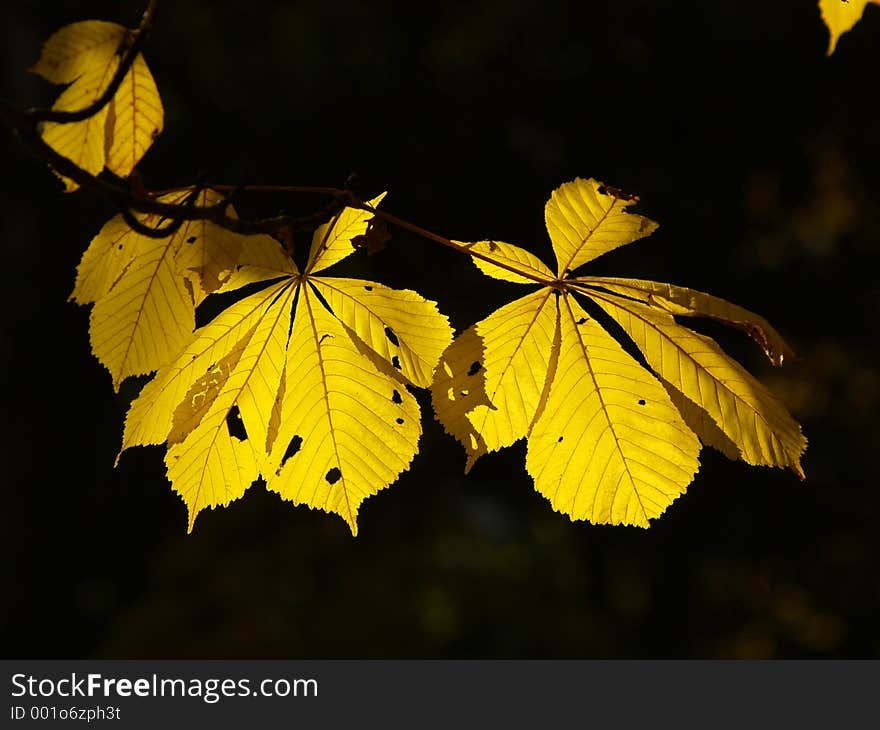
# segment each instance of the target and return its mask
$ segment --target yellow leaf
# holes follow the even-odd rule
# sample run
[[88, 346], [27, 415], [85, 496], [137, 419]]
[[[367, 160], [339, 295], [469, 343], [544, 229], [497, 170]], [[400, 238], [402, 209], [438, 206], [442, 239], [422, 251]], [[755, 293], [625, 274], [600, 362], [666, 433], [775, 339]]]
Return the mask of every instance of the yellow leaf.
[[666, 390], [673, 404], [679, 412], [687, 425], [699, 438], [702, 443], [719, 451], [732, 460], [742, 459], [742, 453], [729, 437], [725, 435], [707, 412], [661, 378], [661, 382]]
[[434, 368], [442, 353], [452, 340], [452, 330], [446, 318], [438, 312], [436, 304], [409, 290], [395, 290], [375, 282], [343, 278], [317, 277], [312, 280], [336, 316], [375, 352], [411, 383], [419, 387], [430, 387]]
[[395, 380], [375, 370], [370, 361], [361, 355], [340, 322], [325, 309], [308, 287], [302, 287], [296, 309], [285, 368], [286, 386], [282, 401], [278, 430], [264, 475], [269, 489], [278, 492], [284, 499], [342, 515], [356, 536], [358, 507], [364, 499], [391, 484], [408, 466], [416, 452], [421, 430], [419, 407], [413, 396]]
[[[341, 514], [356, 535], [358, 507], [365, 498], [390, 485], [413, 459], [421, 432], [419, 404], [398, 378], [395, 362], [412, 382], [425, 382], [452, 335], [447, 321], [432, 303], [412, 292], [392, 290], [376, 283], [334, 278], [302, 277], [279, 247], [257, 239], [258, 246], [243, 245], [240, 263], [223, 287], [280, 279], [234, 304], [196, 332], [193, 340], [173, 363], [161, 368], [129, 408], [122, 448], [167, 441], [168, 477], [188, 507], [190, 531], [200, 510], [237, 500], [260, 474], [284, 499]], [[379, 369], [366, 350], [385, 366]]]
[[44, 45], [39, 60], [30, 70], [54, 84], [68, 84], [90, 71], [108, 64], [111, 58], [116, 55], [125, 37], [127, 30], [122, 26], [111, 22], [91, 20], [73, 23], [62, 28], [51, 36]]
[[604, 277], [580, 277], [571, 281], [602, 288], [646, 303], [678, 316], [699, 316], [706, 317], [743, 330], [761, 346], [771, 363], [779, 367], [785, 359], [792, 359], [795, 355], [782, 337], [763, 317], [722, 299], [691, 289], [664, 283], [631, 279]]
[[537, 490], [549, 499], [554, 508], [576, 519], [587, 519], [594, 523], [626, 524], [648, 527], [650, 519], [657, 517], [687, 488], [699, 466], [697, 458], [701, 445], [679, 415], [662, 385], [630, 356], [568, 294], [560, 298], [561, 344], [558, 364], [546, 406], [529, 434], [526, 468], [533, 477]]
[[[192, 417], [201, 403], [192, 400], [198, 392], [208, 394], [210, 375], [224, 379], [229, 377], [228, 362], [226, 371], [220, 365], [230, 353], [241, 351], [250, 341], [274, 300], [282, 293], [288, 282], [283, 280], [239, 301], [219, 314], [214, 320], [196, 331], [193, 339], [173, 363], [160, 369], [131, 404], [126, 419], [122, 450], [137, 445], [159, 444], [170, 438], [175, 442], [181, 441], [198, 424]], [[186, 402], [191, 412], [185, 413], [178, 409]], [[171, 434], [177, 420], [177, 432]], [[202, 387], [194, 388], [201, 381]]]
[[[476, 257], [472, 258], [473, 263], [485, 274], [493, 278], [519, 283], [533, 284], [537, 278], [549, 283], [555, 278], [549, 268], [536, 256], [530, 252], [511, 244], [494, 241], [483, 241], [471, 243], [456, 242], [460, 245], [491, 259], [494, 263]], [[512, 269], [530, 273], [528, 277], [510, 270]]]
[[116, 283], [135, 255], [136, 249], [133, 237], [133, 232], [121, 215], [113, 218], [104, 225], [99, 233], [94, 237], [78, 265], [74, 289], [69, 299], [81, 304], [93, 303], [108, 293]]
[[106, 168], [120, 177], [127, 177], [138, 164], [163, 128], [164, 111], [156, 84], [142, 55], [138, 53], [109, 105], [106, 136], [109, 141], [107, 153]]
[[[656, 282], [604, 277], [569, 277], [572, 268], [651, 232], [657, 224], [624, 210], [636, 199], [593, 180], [578, 179], [555, 190], [546, 207], [546, 222], [561, 273], [556, 280], [538, 259], [513, 245], [488, 242], [465, 244], [493, 260], [474, 262], [486, 275], [522, 284], [542, 277], [547, 284], [535, 293], [504, 306], [457, 337], [441, 356], [431, 389], [437, 419], [465, 446], [468, 470], [481, 455], [527, 437], [526, 467], [537, 487], [561, 513], [591, 522], [647, 526], [684, 492], [697, 470], [700, 442], [749, 463], [788, 466], [803, 479], [799, 461], [807, 442], [786, 409], [713, 341], [676, 324], [673, 315], [710, 317], [748, 331], [776, 365], [792, 355], [786, 344], [765, 319], [738, 306], [699, 291]], [[643, 353], [654, 373], [640, 365], [574, 298], [574, 294], [586, 296], [619, 323]]]
[[[127, 177], [142, 158], [163, 127], [164, 112], [156, 85], [142, 55], [138, 54], [110, 102], [94, 115], [82, 121], [65, 123], [47, 122], [43, 125], [43, 138], [54, 150], [93, 175], [97, 175], [106, 167], [120, 177]], [[84, 21], [66, 26], [52, 36], [45, 44], [39, 60], [31, 70], [55, 84], [69, 84], [51, 107], [58, 111], [81, 111], [97, 101], [109, 86], [119, 66], [120, 59], [129, 31], [122, 26], [102, 21]], [[79, 186], [71, 180], [63, 178], [67, 190], [72, 191]]]
[[[200, 509], [227, 504], [241, 495], [259, 475], [261, 461], [265, 460], [267, 437], [273, 404], [280, 385], [285, 359], [291, 312], [297, 288], [292, 282], [283, 286], [262, 315], [259, 322], [209, 374], [209, 378], [198, 381], [175, 410], [166, 461], [169, 477], [175, 490], [183, 497], [188, 507], [190, 532]], [[229, 420], [233, 407], [238, 408], [246, 439], [230, 433]], [[181, 435], [191, 428], [179, 442], [175, 429], [179, 429]]]
[[[131, 230], [119, 237], [120, 223], [111, 221], [96, 237], [84, 256], [81, 267], [84, 280], [108, 282], [111, 273], [118, 273], [107, 290], [96, 299], [90, 318], [90, 335], [93, 353], [110, 370], [115, 390], [127, 376], [147, 374], [170, 361], [190, 340], [195, 325], [193, 298], [182, 277], [178, 275], [175, 260], [181, 241], [180, 233], [160, 239], [143, 236]], [[153, 227], [159, 222], [156, 216], [139, 216], [142, 223]], [[82, 302], [81, 294], [75, 288], [73, 297]]]
[[851, 30], [862, 17], [869, 2], [880, 5], [880, 0], [819, 0], [819, 7], [822, 18], [829, 30], [830, 35], [827, 55], [831, 55], [834, 51], [841, 35]]
[[[374, 215], [371, 211], [345, 207], [327, 223], [320, 226], [314, 232], [307, 265], [305, 271], [309, 274], [324, 270], [355, 252], [352, 239], [365, 234], [369, 223]], [[383, 193], [367, 203], [370, 207], [377, 207], [387, 193]]]
[[[191, 280], [199, 294], [196, 298], [197, 304], [207, 295], [218, 290], [226, 281], [238, 265], [242, 264], [241, 257], [243, 247], [251, 248], [255, 246], [278, 246], [277, 241], [266, 235], [247, 237], [233, 233], [207, 220], [185, 222], [177, 234], [181, 242], [176, 259], [177, 272]], [[206, 189], [200, 192], [195, 202], [198, 206], [212, 206], [223, 200], [223, 196], [214, 190]], [[236, 218], [234, 209], [229, 205], [226, 212], [231, 218]]]
[[[44, 141], [57, 152], [91, 174], [96, 175], [102, 171], [105, 165], [106, 127], [109, 106], [105, 106], [95, 114], [82, 121], [67, 123], [44, 122], [42, 134]], [[106, 65], [90, 68], [63, 92], [53, 105], [52, 109], [64, 111], [76, 111], [87, 107], [98, 99], [109, 84], [118, 65], [118, 58], [111, 57]], [[74, 190], [79, 186], [70, 179], [63, 178], [67, 192]]]
[[617, 321], [643, 353], [648, 363], [658, 375], [698, 406], [707, 412], [727, 438], [735, 444], [745, 461], [750, 464], [789, 467], [802, 479], [803, 473], [799, 461], [807, 445], [800, 428], [780, 402], [763, 386], [737, 363], [728, 357], [715, 342], [676, 323], [671, 315], [636, 302], [592, 291], [589, 296]]
[[648, 235], [658, 228], [656, 223], [641, 216], [627, 213], [626, 209], [638, 199], [624, 194], [591, 178], [586, 180], [579, 178], [572, 182], [564, 184], [554, 191], [545, 208], [546, 223], [558, 264], [558, 276], [566, 276], [585, 263], [603, 254]]
[[299, 270], [277, 240], [269, 236], [259, 235], [246, 237], [236, 266], [220, 286], [216, 289], [216, 293], [225, 293], [252, 284], [295, 274], [299, 274]]
[[[90, 317], [90, 333], [93, 353], [110, 370], [116, 390], [126, 377], [148, 373], [171, 361], [191, 339], [195, 324], [194, 310], [208, 292], [235, 268], [235, 259], [246, 245], [258, 248], [278, 244], [267, 236], [247, 237], [231, 233], [209, 222], [186, 223], [172, 235], [158, 239], [141, 235], [129, 228], [122, 216], [117, 216], [105, 225], [86, 250], [78, 268], [77, 279], [71, 298], [81, 304], [96, 302]], [[159, 198], [161, 202], [181, 204], [191, 193], [191, 189], [172, 192]], [[220, 199], [215, 191], [203, 191], [199, 196], [199, 204], [209, 204]], [[139, 215], [138, 219], [147, 227], [160, 224], [158, 216]], [[275, 277], [284, 276], [286, 272], [275, 272]]]
[[482, 454], [505, 447], [526, 436], [536, 416], [551, 366], [557, 315], [554, 296], [551, 289], [545, 288], [504, 306], [459, 336], [444, 353], [436, 370], [432, 391], [432, 400], [437, 418], [448, 432], [463, 444], [468, 456], [466, 472]]

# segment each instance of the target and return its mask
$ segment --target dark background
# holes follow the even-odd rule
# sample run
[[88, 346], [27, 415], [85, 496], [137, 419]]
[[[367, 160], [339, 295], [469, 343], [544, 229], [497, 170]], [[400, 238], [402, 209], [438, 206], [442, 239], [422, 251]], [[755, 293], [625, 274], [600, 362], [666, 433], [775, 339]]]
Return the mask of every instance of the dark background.
[[[85, 194], [64, 195], [51, 175], [4, 131], [0, 135], [0, 250], [5, 264], [0, 318], [3, 648], [12, 657], [216, 658], [453, 657], [875, 657], [880, 655], [877, 454], [880, 449], [877, 254], [880, 243], [879, 8], [873, 6], [828, 60], [826, 32], [813, 1], [564, 3], [551, 0], [476, 0], [461, 3], [180, 1], [163, 3], [146, 55], [165, 101], [166, 129], [140, 166], [150, 188], [189, 184], [202, 170], [214, 182], [340, 185], [356, 170], [365, 196], [388, 189], [385, 209], [451, 238], [509, 240], [549, 257], [542, 207], [552, 189], [576, 176], [594, 177], [642, 197], [638, 210], [662, 224], [651, 238], [596, 260], [590, 272], [670, 281], [712, 292], [766, 315], [790, 341], [803, 360], [774, 371], [744, 337], [707, 329], [787, 403], [810, 439], [802, 484], [791, 473], [737, 464], [706, 450], [694, 484], [650, 530], [571, 523], [535, 491], [523, 467], [524, 443], [484, 458], [465, 479], [463, 450], [434, 422], [424, 395], [421, 454], [398, 482], [362, 505], [357, 540], [338, 517], [285, 503], [258, 484], [230, 508], [203, 513], [187, 537], [184, 506], [165, 480], [161, 448], [134, 449], [113, 469], [125, 410], [139, 383], [129, 383], [116, 396], [107, 371], [89, 354], [87, 309], [66, 302], [80, 255], [111, 212]], [[520, 290], [480, 276], [464, 257], [397, 231], [384, 253], [354, 261], [346, 270], [435, 298], [459, 330], [483, 317]], [[136, 25], [143, 2], [16, 2], [3, 6], [0, 93], [24, 105], [51, 102], [56, 90], [24, 72], [54, 29], [90, 17]], [[246, 198], [244, 213], [312, 212], [323, 202], [314, 198]]]

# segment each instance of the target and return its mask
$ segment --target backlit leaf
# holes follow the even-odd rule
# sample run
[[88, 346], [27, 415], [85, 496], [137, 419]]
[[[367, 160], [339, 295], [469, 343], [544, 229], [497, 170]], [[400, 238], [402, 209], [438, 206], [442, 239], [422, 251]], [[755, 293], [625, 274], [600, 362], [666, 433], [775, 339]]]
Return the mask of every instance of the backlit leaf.
[[743, 330], [759, 344], [772, 364], [779, 366], [787, 359], [791, 360], [795, 355], [782, 337], [763, 317], [722, 299], [691, 289], [670, 284], [641, 280], [606, 277], [581, 277], [571, 280], [601, 288], [639, 300], [677, 316], [699, 316], [706, 317]]
[[[106, 167], [120, 177], [127, 177], [139, 162], [163, 127], [164, 113], [160, 97], [152, 76], [142, 55], [138, 53], [110, 102], [99, 111], [85, 120], [65, 123], [45, 122], [42, 131], [44, 140], [56, 151], [93, 175], [97, 175]], [[97, 101], [108, 88], [118, 68], [129, 32], [124, 26], [102, 21], [83, 21], [66, 26], [52, 36], [44, 45], [40, 58], [31, 70], [55, 84], [69, 84], [51, 107], [58, 111], [81, 111]], [[70, 192], [78, 187], [74, 181], [64, 178], [66, 189]]]
[[632, 301], [593, 292], [590, 297], [621, 325], [642, 352], [648, 363], [666, 382], [708, 413], [722, 431], [736, 446], [748, 464], [790, 467], [801, 479], [804, 475], [799, 462], [806, 445], [801, 429], [778, 400], [740, 365], [727, 356], [713, 340], [677, 324], [671, 315]]
[[106, 134], [107, 142], [106, 168], [121, 178], [127, 177], [138, 164], [163, 128], [164, 120], [164, 111], [155, 82], [142, 55], [138, 53], [109, 105]]
[[[83, 121], [65, 123], [45, 122], [43, 126], [43, 138], [48, 145], [82, 169], [94, 175], [99, 174], [105, 166], [106, 128], [109, 106], [105, 107]], [[85, 108], [97, 100], [109, 84], [118, 65], [118, 58], [112, 56], [105, 65], [91, 67], [63, 92], [53, 105], [53, 109], [64, 111], [74, 111]], [[78, 186], [73, 180], [63, 178], [67, 191], [75, 190]]]
[[441, 358], [432, 387], [432, 400], [437, 418], [448, 432], [461, 442], [467, 453], [466, 472], [484, 454], [505, 447], [526, 436], [536, 416], [558, 343], [554, 344], [557, 316], [555, 300], [551, 290], [545, 288], [504, 306], [457, 337]]
[[[451, 328], [434, 304], [409, 291], [397, 291], [373, 282], [301, 275], [276, 242], [254, 237], [243, 240], [238, 264], [217, 292], [266, 281], [267, 286], [231, 305], [193, 335], [192, 341], [172, 362], [161, 369], [130, 406], [122, 447], [167, 442], [168, 477], [187, 505], [189, 530], [202, 509], [225, 505], [241, 496], [260, 475], [268, 487], [290, 501], [341, 514], [356, 535], [358, 508], [365, 498], [390, 485], [408, 466], [416, 452], [421, 430], [419, 404], [399, 378], [426, 385], [442, 351], [452, 339]], [[93, 275], [88, 280], [95, 289], [100, 278]], [[318, 258], [328, 250], [319, 247], [315, 254]]]
[[[255, 246], [270, 239], [264, 236], [246, 237], [230, 233], [208, 222], [193, 222], [183, 225], [173, 235], [163, 238], [151, 238], [132, 231], [120, 215], [107, 223], [93, 240], [83, 256], [77, 272], [77, 280], [71, 298], [81, 304], [95, 303], [90, 319], [90, 334], [93, 353], [110, 370], [116, 390], [126, 377], [148, 373], [171, 361], [191, 339], [195, 324], [194, 309], [210, 288], [233, 269], [243, 241]], [[163, 195], [159, 200], [168, 203], [182, 203], [192, 193], [189, 189]], [[138, 215], [139, 222], [151, 227], [160, 225], [159, 217], [151, 215]], [[199, 196], [200, 205], [220, 199], [214, 191], [203, 191]], [[210, 254], [210, 264], [203, 263]]]
[[586, 180], [579, 178], [572, 182], [564, 184], [554, 191], [545, 208], [545, 220], [558, 264], [558, 276], [566, 276], [585, 263], [607, 252], [651, 234], [657, 227], [656, 223], [639, 215], [628, 213], [626, 209], [638, 201], [635, 197], [624, 194], [591, 178]]
[[546, 406], [529, 435], [526, 468], [535, 480], [536, 489], [549, 499], [554, 508], [576, 519], [587, 519], [594, 523], [627, 524], [648, 527], [650, 519], [657, 517], [685, 490], [698, 469], [699, 441], [685, 424], [660, 383], [642, 367], [574, 301], [570, 294], [560, 297], [561, 341], [559, 359]]
[[852, 29], [862, 17], [866, 8], [869, 3], [880, 4], [880, 0], [819, 0], [819, 7], [822, 18], [828, 28], [830, 35], [827, 53], [829, 56], [835, 51], [837, 43], [841, 35]]
[[[356, 251], [353, 240], [366, 234], [369, 223], [373, 216], [372, 212], [354, 208], [346, 207], [328, 222], [318, 227], [314, 233], [309, 255], [309, 264], [306, 268], [306, 273], [310, 274], [319, 272], [342, 260]], [[385, 192], [366, 203], [374, 208], [385, 198]]]
[[[277, 242], [267, 236], [257, 236], [247, 237], [233, 233], [209, 221], [186, 221], [176, 235], [182, 241], [176, 258], [177, 272], [191, 280], [194, 286], [199, 292], [197, 303], [206, 295], [217, 291], [241, 262], [241, 256], [244, 240], [248, 249], [254, 248], [257, 241], [266, 246], [273, 245], [277, 246]], [[214, 190], [206, 189], [200, 192], [195, 201], [196, 205], [204, 207], [214, 205], [223, 200], [223, 196]], [[226, 212], [231, 217], [235, 217], [234, 209], [229, 205]]]
[[[657, 224], [625, 211], [636, 199], [593, 180], [576, 180], [555, 190], [546, 208], [547, 226], [559, 266], [560, 280], [547, 277], [542, 263], [516, 246], [486, 242], [465, 245], [493, 260], [472, 259], [487, 276], [520, 283], [547, 283], [542, 288], [501, 308], [457, 337], [442, 355], [431, 391], [437, 419], [465, 446], [468, 470], [480, 455], [527, 438], [526, 467], [537, 488], [560, 512], [592, 522], [646, 526], [684, 492], [698, 469], [700, 442], [749, 463], [789, 467], [803, 478], [799, 461], [807, 442], [783, 405], [711, 340], [676, 323], [673, 315], [709, 317], [749, 332], [776, 365], [792, 354], [780, 336], [762, 317], [723, 300], [695, 290], [655, 282], [601, 277], [569, 278], [570, 271], [586, 261], [650, 233]], [[653, 372], [642, 367], [594, 317], [599, 307], [616, 320], [642, 352]], [[574, 296], [593, 300], [586, 310]]]
[[[471, 251], [481, 254], [484, 258], [473, 257], [474, 264], [485, 274], [493, 278], [519, 283], [529, 284], [534, 283], [536, 278], [549, 282], [555, 278], [552, 272], [537, 256], [526, 250], [511, 244], [493, 241], [483, 241], [471, 243], [456, 242]], [[528, 272], [531, 276], [527, 277], [515, 271]], [[492, 260], [486, 262], [485, 257]]]
[[359, 352], [340, 322], [326, 310], [308, 288], [302, 288], [294, 320], [285, 372], [287, 386], [281, 406], [280, 426], [268, 462], [267, 487], [289, 500], [340, 514], [357, 535], [356, 519], [359, 506], [364, 499], [391, 484], [408, 466], [416, 452], [421, 431], [420, 412], [414, 397], [396, 381], [377, 371]]
[[396, 290], [377, 283], [354, 279], [322, 277], [313, 280], [316, 288], [329, 304], [334, 313], [368, 345], [377, 355], [385, 360], [411, 383], [419, 387], [430, 387], [434, 368], [440, 356], [452, 340], [452, 331], [449, 326], [437, 327], [437, 321], [446, 319], [437, 310], [436, 304], [409, 290]]
[[95, 68], [105, 66], [118, 51], [126, 33], [126, 29], [118, 24], [104, 21], [90, 20], [77, 22], [66, 26], [55, 32], [44, 44], [38, 62], [28, 70], [55, 84], [68, 84]]

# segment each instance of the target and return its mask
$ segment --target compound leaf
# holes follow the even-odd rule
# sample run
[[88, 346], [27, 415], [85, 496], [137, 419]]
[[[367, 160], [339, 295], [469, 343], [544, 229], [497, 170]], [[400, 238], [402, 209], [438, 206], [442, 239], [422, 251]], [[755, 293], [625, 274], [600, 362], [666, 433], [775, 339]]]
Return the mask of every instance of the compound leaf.
[[[237, 265], [216, 291], [228, 291], [247, 284], [270, 282], [262, 289], [234, 303], [198, 331], [174, 361], [160, 369], [129, 408], [122, 447], [167, 442], [168, 477], [187, 505], [189, 530], [202, 509], [223, 506], [242, 496], [253, 481], [263, 476], [269, 489], [294, 502], [340, 514], [356, 535], [358, 508], [365, 498], [390, 485], [407, 468], [416, 452], [421, 430], [419, 404], [398, 377], [426, 385], [440, 355], [453, 337], [447, 321], [431, 303], [413, 292], [393, 290], [373, 282], [302, 275], [276, 241], [257, 238], [244, 243]], [[343, 226], [353, 238], [370, 221]], [[343, 251], [346, 245], [341, 234], [333, 238], [333, 251]], [[365, 347], [386, 365], [381, 369], [364, 351]], [[316, 247], [312, 264], [329, 250]], [[337, 217], [349, 217], [348, 208]]]
[[[749, 332], [776, 365], [792, 355], [781, 336], [765, 319], [736, 305], [695, 290], [654, 282], [604, 277], [570, 278], [571, 271], [589, 260], [650, 233], [657, 227], [653, 221], [625, 211], [636, 199], [592, 179], [578, 179], [554, 191], [544, 213], [559, 268], [559, 279], [548, 278], [544, 265], [516, 246], [485, 241], [462, 245], [482, 255], [472, 260], [485, 275], [520, 283], [546, 283], [539, 291], [510, 303], [459, 335], [442, 355], [431, 390], [437, 419], [465, 446], [468, 470], [479, 456], [525, 437], [528, 443], [526, 466], [538, 489], [558, 511], [593, 522], [647, 526], [684, 492], [697, 470], [700, 442], [749, 463], [789, 467], [803, 479], [799, 461], [807, 442], [783, 405], [711, 340], [676, 323], [673, 315], [709, 317]], [[583, 295], [621, 325], [655, 372], [643, 368], [574, 298]]]

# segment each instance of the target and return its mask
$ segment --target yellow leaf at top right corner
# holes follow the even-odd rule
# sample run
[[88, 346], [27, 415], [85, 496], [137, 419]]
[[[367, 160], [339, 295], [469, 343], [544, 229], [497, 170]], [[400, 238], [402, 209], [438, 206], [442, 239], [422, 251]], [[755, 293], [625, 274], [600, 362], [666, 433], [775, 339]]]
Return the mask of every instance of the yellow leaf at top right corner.
[[819, 0], [819, 7], [822, 18], [829, 30], [830, 36], [827, 55], [831, 55], [835, 51], [837, 43], [841, 35], [851, 30], [862, 17], [868, 3], [880, 4], [880, 0]]

